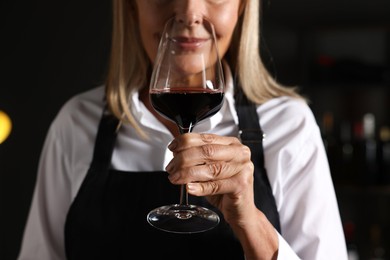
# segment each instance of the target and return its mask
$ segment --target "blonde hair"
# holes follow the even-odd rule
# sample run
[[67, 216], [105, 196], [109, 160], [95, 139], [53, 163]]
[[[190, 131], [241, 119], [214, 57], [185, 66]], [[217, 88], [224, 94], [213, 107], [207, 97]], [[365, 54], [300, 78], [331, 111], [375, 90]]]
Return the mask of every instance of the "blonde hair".
[[[111, 54], [109, 64], [109, 68], [106, 83], [106, 97], [109, 110], [121, 121], [128, 122], [143, 136], [145, 136], [129, 109], [131, 101], [129, 98], [131, 92], [147, 85], [151, 64], [143, 48], [137, 22], [138, 18], [134, 1], [128, 0], [113, 0], [113, 21]], [[266, 69], [260, 57], [260, 0], [242, 0], [242, 12], [236, 26], [231, 44], [225, 58], [235, 75], [237, 79], [238, 84], [249, 99], [257, 104], [261, 104], [273, 98], [281, 96], [289, 96], [303, 98], [297, 93], [295, 88], [283, 86], [277, 82]]]

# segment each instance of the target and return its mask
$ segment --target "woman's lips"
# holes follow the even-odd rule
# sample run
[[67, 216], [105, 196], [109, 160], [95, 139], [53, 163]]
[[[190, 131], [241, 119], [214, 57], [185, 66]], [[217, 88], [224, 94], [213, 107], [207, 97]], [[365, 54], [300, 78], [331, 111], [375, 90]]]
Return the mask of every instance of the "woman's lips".
[[208, 40], [204, 38], [180, 37], [175, 37], [171, 39], [173, 40], [172, 41], [179, 46], [184, 49], [190, 50], [191, 49], [195, 49], [200, 47]]

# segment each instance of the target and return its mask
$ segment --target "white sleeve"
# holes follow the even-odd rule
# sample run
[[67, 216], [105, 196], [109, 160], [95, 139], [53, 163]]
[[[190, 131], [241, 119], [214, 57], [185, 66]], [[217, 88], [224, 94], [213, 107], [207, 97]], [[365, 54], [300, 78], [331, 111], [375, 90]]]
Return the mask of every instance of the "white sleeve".
[[278, 252], [278, 260], [299, 260], [302, 258], [299, 258], [289, 245], [279, 233], [278, 234], [279, 249]]
[[303, 259], [317, 260], [322, 259], [347, 259], [346, 246], [337, 202], [329, 169], [324, 149], [318, 134], [313, 136], [294, 156], [294, 164], [287, 166], [290, 176], [285, 178], [282, 218], [282, 222], [281, 233], [286, 240], [298, 255]]
[[305, 104], [296, 102], [287, 102], [284, 106], [275, 107], [272, 111], [272, 117], [266, 117], [264, 123], [267, 131], [265, 153], [266, 165], [279, 213], [281, 228], [279, 255], [278, 259], [282, 260], [286, 259], [323, 260], [331, 259], [344, 260], [348, 259], [345, 240], [338, 205], [327, 158], [320, 132], [314, 117], [309, 109]]
[[58, 135], [51, 129], [46, 138], [40, 159], [36, 184], [30, 210], [25, 229], [20, 252], [18, 258], [20, 260], [61, 260], [65, 259], [64, 244], [64, 225], [68, 209], [71, 203], [70, 188], [69, 180], [66, 174], [68, 165], [68, 161], [63, 152], [66, 146]]

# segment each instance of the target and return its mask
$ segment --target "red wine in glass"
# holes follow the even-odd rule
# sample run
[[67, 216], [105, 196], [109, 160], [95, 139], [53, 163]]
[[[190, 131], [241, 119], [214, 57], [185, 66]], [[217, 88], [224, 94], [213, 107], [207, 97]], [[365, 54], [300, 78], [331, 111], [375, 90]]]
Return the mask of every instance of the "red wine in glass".
[[205, 88], [191, 88], [190, 90], [186, 88], [171, 88], [167, 90], [161, 89], [162, 90], [155, 89], [150, 94], [150, 99], [154, 109], [162, 115], [176, 123], [179, 126], [181, 133], [184, 128], [188, 133], [195, 124], [204, 119], [213, 115], [219, 111], [223, 103], [224, 93], [220, 91], [216, 91]]

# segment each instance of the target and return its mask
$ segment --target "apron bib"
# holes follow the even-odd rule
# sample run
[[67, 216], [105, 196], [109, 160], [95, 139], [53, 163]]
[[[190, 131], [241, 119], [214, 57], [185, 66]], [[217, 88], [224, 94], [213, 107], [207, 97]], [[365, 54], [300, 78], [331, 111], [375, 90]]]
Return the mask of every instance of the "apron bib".
[[[116, 138], [117, 119], [110, 115], [104, 114], [100, 122], [96, 139], [92, 163], [82, 184], [69, 210], [65, 225], [65, 247], [67, 259], [74, 260], [104, 259], [108, 260], [135, 259], [140, 255], [144, 259], [214, 259], [244, 259], [242, 247], [220, 212], [209, 204], [205, 198], [189, 196], [190, 203], [197, 204], [214, 210], [220, 215], [221, 221], [217, 227], [209, 231], [195, 234], [175, 234], [158, 230], [147, 223], [146, 216], [150, 210], [162, 205], [177, 203], [179, 198], [179, 186], [173, 185], [168, 181], [167, 173], [163, 171], [143, 172], [126, 172], [110, 169], [110, 164]], [[241, 140], [252, 149], [252, 160], [255, 165], [255, 181], [254, 185], [256, 206], [267, 216], [276, 229], [280, 231], [279, 219], [275, 203], [263, 163], [262, 133], [254, 106], [245, 97], [237, 99], [237, 108], [240, 124]]]

